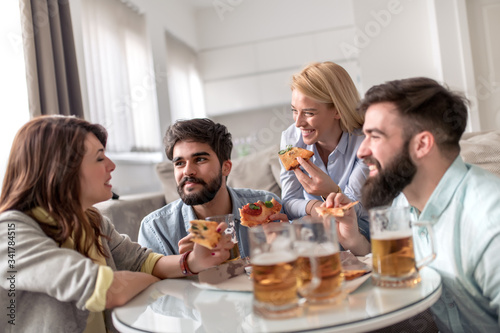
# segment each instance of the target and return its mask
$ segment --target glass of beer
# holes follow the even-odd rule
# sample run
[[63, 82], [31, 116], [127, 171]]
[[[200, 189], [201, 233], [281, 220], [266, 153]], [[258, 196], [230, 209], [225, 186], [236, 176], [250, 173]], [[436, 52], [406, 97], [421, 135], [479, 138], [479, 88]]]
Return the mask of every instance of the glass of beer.
[[[375, 285], [383, 287], [409, 287], [414, 286], [420, 282], [420, 277], [418, 270], [432, 261], [435, 257], [435, 252], [433, 246], [433, 235], [432, 226], [427, 222], [411, 222], [410, 213], [410, 207], [395, 207], [385, 206], [371, 209], [369, 212], [370, 220], [370, 228], [372, 252], [372, 263], [373, 267], [372, 276], [372, 280]], [[417, 262], [415, 256], [413, 237], [413, 227], [418, 227], [421, 229], [427, 229], [427, 233], [430, 237], [429, 245], [431, 253]]]
[[251, 254], [250, 259], [252, 268], [253, 286], [253, 309], [256, 314], [266, 318], [275, 319], [294, 317], [300, 314], [300, 309], [299, 298], [297, 292], [297, 272], [296, 268], [297, 256], [293, 250], [294, 235], [292, 227], [289, 223], [270, 223], [268, 224], [256, 226], [249, 229], [250, 248]]
[[338, 240], [336, 222], [333, 216], [320, 217], [316, 218], [307, 216], [293, 222], [296, 240], [294, 244], [295, 251], [298, 256], [297, 264], [298, 268], [298, 291], [301, 296], [305, 298], [308, 304], [318, 304], [338, 302], [345, 298], [345, 294], [343, 290], [344, 277], [343, 275], [340, 254], [340, 246]]
[[231, 241], [235, 244], [230, 251], [230, 256], [229, 260], [233, 260], [240, 259], [241, 257], [238, 242], [237, 232], [236, 231], [234, 215], [232, 214], [227, 214], [223, 215], [219, 215], [208, 217], [204, 220], [219, 222], [224, 222], [227, 224], [227, 228], [225, 230], [225, 234], [231, 234]]

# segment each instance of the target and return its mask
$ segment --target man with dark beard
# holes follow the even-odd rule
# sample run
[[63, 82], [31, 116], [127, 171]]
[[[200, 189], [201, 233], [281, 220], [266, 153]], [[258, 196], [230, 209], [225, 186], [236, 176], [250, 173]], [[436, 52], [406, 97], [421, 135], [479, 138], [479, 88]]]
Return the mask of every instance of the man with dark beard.
[[[240, 226], [238, 222], [240, 217], [238, 209], [247, 204], [259, 201], [280, 200], [275, 194], [266, 191], [247, 189], [235, 189], [227, 186], [226, 181], [232, 168], [231, 156], [232, 146], [231, 135], [224, 125], [215, 123], [208, 119], [190, 119], [176, 122], [168, 128], [164, 140], [166, 155], [172, 162], [174, 166], [174, 173], [180, 198], [145, 217], [142, 221], [138, 237], [139, 243], [165, 255], [184, 253], [192, 249], [193, 245], [187, 231], [190, 226], [189, 221], [218, 215], [233, 214], [238, 221], [235, 226], [241, 257], [249, 256], [248, 228]], [[271, 215], [272, 220], [289, 220], [284, 213]]]
[[[358, 151], [358, 155], [369, 167], [370, 173], [361, 197], [367, 209], [382, 205], [411, 206], [412, 221], [430, 221], [435, 235], [435, 247], [437, 258], [429, 265], [442, 275], [443, 291], [440, 300], [431, 308], [440, 332], [499, 332], [500, 289], [500, 178], [476, 166], [465, 163], [460, 156], [459, 141], [465, 129], [468, 115], [465, 99], [440, 85], [436, 81], [425, 78], [413, 78], [389, 82], [370, 88], [358, 109], [365, 114], [364, 132], [366, 136]], [[429, 238], [425, 232], [415, 232], [413, 238], [416, 255], [422, 257], [429, 253]], [[337, 206], [346, 204], [349, 200], [339, 194], [329, 194], [326, 206]], [[346, 228], [356, 226], [355, 214], [350, 213], [338, 221]], [[357, 244], [369, 252], [369, 244]]]

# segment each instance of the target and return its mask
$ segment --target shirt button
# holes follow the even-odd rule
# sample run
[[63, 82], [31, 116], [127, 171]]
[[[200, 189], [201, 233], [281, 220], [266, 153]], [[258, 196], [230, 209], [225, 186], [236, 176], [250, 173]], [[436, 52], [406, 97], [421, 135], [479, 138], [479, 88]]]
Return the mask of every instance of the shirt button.
[[450, 308], [454, 308], [454, 303], [448, 303], [448, 305]]

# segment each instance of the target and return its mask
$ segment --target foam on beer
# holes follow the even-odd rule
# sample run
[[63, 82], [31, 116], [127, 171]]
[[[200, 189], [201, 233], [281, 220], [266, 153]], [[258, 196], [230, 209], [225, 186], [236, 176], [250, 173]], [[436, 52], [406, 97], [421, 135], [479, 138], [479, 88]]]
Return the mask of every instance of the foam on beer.
[[412, 235], [412, 231], [413, 230], [409, 229], [407, 230], [403, 230], [389, 231], [385, 230], [382, 232], [376, 232], [372, 233], [371, 238], [371, 239], [384, 240], [399, 239], [409, 237], [413, 236]]
[[279, 251], [281, 252], [273, 252], [263, 253], [256, 255], [250, 260], [253, 265], [259, 265], [264, 266], [287, 262], [291, 262], [297, 259], [297, 255], [295, 253], [291, 252]]
[[338, 245], [331, 243], [325, 243], [317, 244], [305, 241], [296, 241], [294, 245], [299, 255], [299, 256], [312, 257], [327, 256], [340, 251]]

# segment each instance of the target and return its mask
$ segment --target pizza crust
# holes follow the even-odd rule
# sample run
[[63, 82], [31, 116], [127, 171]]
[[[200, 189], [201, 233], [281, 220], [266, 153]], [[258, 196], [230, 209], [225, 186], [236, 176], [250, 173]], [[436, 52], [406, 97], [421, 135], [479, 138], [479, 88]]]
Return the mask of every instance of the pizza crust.
[[345, 281], [349, 281], [362, 276], [370, 272], [367, 270], [345, 270], [347, 271], [343, 271]]
[[331, 208], [321, 207], [317, 207], [315, 208], [317, 213], [322, 217], [328, 215], [332, 215], [335, 217], [343, 217], [345, 212], [358, 203], [359, 203], [359, 201], [355, 201], [341, 207]]
[[213, 221], [199, 220], [190, 221], [191, 226], [188, 231], [194, 236], [191, 239], [192, 241], [210, 249], [212, 249], [216, 247], [220, 239], [221, 235], [217, 230], [218, 222]]
[[262, 224], [270, 222], [269, 216], [280, 212], [282, 207], [280, 203], [273, 198], [272, 197], [271, 202], [274, 205], [271, 207], [266, 207], [265, 202], [259, 201], [253, 204], [261, 207], [261, 215], [250, 215], [245, 213], [244, 208], [250, 204], [250, 203], [239, 209], [241, 220], [241, 225], [251, 227]]
[[283, 165], [287, 171], [291, 170], [300, 166], [299, 162], [297, 161], [297, 157], [301, 157], [305, 160], [309, 160], [314, 154], [313, 152], [302, 148], [297, 147], [293, 147], [288, 150], [283, 153], [284, 154], [279, 154], [279, 157]]

